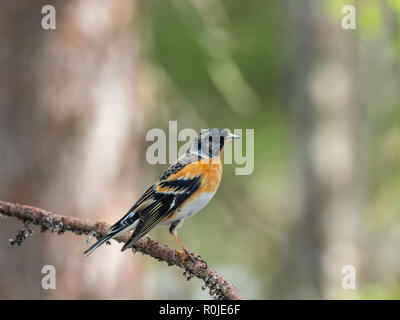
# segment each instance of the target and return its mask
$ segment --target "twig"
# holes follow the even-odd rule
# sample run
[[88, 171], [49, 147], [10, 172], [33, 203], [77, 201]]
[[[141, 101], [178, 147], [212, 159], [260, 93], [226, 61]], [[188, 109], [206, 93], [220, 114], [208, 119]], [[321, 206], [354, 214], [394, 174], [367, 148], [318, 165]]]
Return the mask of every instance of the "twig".
[[[192, 277], [197, 277], [205, 282], [201, 289], [209, 288], [210, 294], [213, 298], [224, 300], [242, 300], [243, 298], [238, 290], [228, 281], [221, 275], [207, 266], [206, 262], [198, 258], [183, 260], [183, 257], [174, 250], [153, 240], [149, 237], [145, 236], [136, 243], [132, 251], [146, 254], [160, 261], [164, 261], [170, 266], [175, 265], [185, 270], [184, 274], [189, 281]], [[72, 232], [78, 235], [90, 235], [100, 237], [104, 235], [108, 230], [110, 226], [103, 222], [94, 222], [89, 220], [73, 217], [59, 215], [39, 208], [0, 201], [0, 214], [7, 216], [14, 217], [23, 221], [25, 225], [18, 234], [16, 239], [9, 240], [11, 244], [17, 243], [19, 245], [28, 236], [25, 236], [25, 229], [30, 230], [27, 225], [32, 224], [41, 226], [41, 232], [45, 231], [49, 229], [53, 232], [61, 234], [67, 231]], [[130, 234], [125, 234], [115, 239], [116, 241], [125, 243], [129, 240]]]

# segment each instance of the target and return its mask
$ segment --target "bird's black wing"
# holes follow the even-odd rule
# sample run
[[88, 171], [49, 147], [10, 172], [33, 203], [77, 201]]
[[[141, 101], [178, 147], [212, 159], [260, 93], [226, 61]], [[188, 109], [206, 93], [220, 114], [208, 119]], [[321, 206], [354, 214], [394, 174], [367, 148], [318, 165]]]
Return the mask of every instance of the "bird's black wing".
[[136, 222], [137, 219], [139, 219], [138, 211], [138, 207], [139, 208], [146, 205], [147, 201], [151, 198], [154, 192], [155, 185], [150, 186], [146, 191], [138, 200], [129, 210], [123, 217], [112, 226], [108, 232], [108, 233], [113, 231], [118, 230], [124, 229], [124, 227], [127, 227]]
[[190, 178], [179, 178], [171, 180], [167, 180], [159, 181], [155, 186], [149, 197], [141, 204], [135, 210], [139, 216], [139, 221], [129, 242], [128, 241], [121, 250], [125, 250], [134, 244], [138, 240], [146, 234], [159, 223], [161, 222], [169, 216], [178, 208], [191, 196], [197, 191], [201, 184], [201, 176], [198, 176]]
[[135, 204], [121, 219], [111, 226], [107, 233], [102, 237], [94, 244], [83, 253], [88, 256], [91, 253], [104, 243], [109, 240], [114, 238], [121, 234], [131, 230], [138, 221], [139, 217], [138, 213], [137, 208], [146, 204], [146, 202], [151, 198], [154, 191], [155, 186], [153, 184], [139, 199]]
[[194, 177], [190, 179], [171, 179], [171, 176], [175, 175], [180, 172], [183, 168], [191, 162], [191, 158], [187, 158], [187, 160], [175, 163], [166, 170], [157, 183], [148, 188], [144, 194], [139, 199], [121, 219], [111, 226], [108, 232], [94, 244], [83, 253], [88, 255], [105, 242], [133, 229], [137, 225], [131, 240], [122, 248], [124, 250], [146, 234], [156, 225], [171, 214], [191, 195], [197, 190], [200, 185], [200, 181], [198, 177]]

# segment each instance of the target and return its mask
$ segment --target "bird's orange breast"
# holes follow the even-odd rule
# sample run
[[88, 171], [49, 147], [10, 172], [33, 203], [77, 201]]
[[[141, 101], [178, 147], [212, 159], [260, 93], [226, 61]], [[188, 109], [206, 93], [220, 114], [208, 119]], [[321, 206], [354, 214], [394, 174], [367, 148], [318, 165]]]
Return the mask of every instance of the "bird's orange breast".
[[200, 193], [204, 192], [209, 193], [215, 193], [217, 190], [221, 180], [222, 175], [222, 171], [221, 154], [219, 156], [213, 159], [203, 159], [197, 162], [186, 165], [184, 168], [175, 174], [171, 175], [167, 180], [173, 180], [181, 178], [192, 178], [200, 176], [202, 177], [201, 184], [200, 188], [195, 193]]

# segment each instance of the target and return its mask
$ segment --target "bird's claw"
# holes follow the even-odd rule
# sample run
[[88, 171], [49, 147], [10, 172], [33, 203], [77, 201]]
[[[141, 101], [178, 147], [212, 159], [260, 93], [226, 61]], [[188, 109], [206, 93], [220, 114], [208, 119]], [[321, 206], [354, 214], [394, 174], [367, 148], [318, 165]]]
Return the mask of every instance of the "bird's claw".
[[185, 264], [185, 263], [188, 258], [189, 258], [194, 264], [195, 260], [192, 253], [188, 250], [186, 249], [181, 250], [183, 251], [178, 251], [178, 253], [182, 258], [182, 263]]
[[189, 259], [193, 262], [191, 263], [197, 263], [195, 262], [199, 261], [204, 264], [204, 269], [207, 269], [208, 266], [206, 261], [202, 259], [200, 255], [191, 253], [189, 250], [185, 249], [183, 250], [178, 252], [178, 254], [183, 256], [182, 261], [183, 264], [185, 264], [186, 260]]

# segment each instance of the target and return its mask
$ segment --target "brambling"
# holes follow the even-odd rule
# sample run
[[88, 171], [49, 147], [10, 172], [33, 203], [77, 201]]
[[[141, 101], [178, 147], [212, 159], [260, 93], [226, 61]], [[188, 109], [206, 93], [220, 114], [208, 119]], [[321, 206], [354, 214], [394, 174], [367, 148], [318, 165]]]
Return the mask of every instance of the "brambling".
[[177, 228], [182, 225], [183, 221], [205, 207], [215, 194], [220, 184], [222, 173], [222, 165], [221, 156], [225, 143], [240, 138], [225, 129], [214, 128], [202, 130], [199, 136], [194, 139], [188, 151], [184, 154], [162, 174], [159, 180], [152, 185], [123, 217], [111, 227], [107, 233], [83, 253], [88, 255], [107, 241], [134, 229], [133, 233], [129, 241], [123, 247], [121, 252], [131, 247], [141, 238], [157, 225], [164, 225], [169, 226], [169, 231], [182, 248], [181, 254], [191, 255], [177, 234]]

